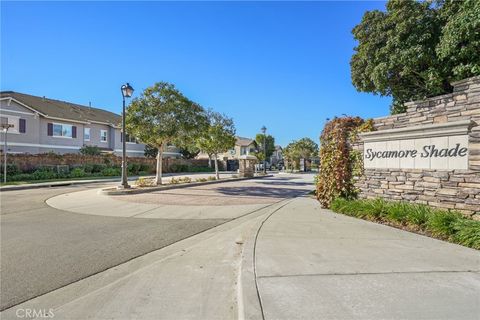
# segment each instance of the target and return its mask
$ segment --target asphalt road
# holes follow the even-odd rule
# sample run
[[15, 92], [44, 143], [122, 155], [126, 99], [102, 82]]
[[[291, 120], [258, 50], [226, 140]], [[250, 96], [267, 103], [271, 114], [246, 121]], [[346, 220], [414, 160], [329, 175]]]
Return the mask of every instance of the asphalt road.
[[[4, 192], [1, 196], [1, 253], [0, 290], [1, 310], [112, 267], [136, 257], [160, 248], [215, 226], [225, 221], [220, 219], [211, 220], [137, 219], [76, 214], [57, 210], [45, 204], [45, 200], [55, 195], [76, 190], [83, 190], [89, 187], [66, 187]], [[90, 187], [99, 188], [98, 184]]]
[[[98, 184], [92, 185], [68, 186], [52, 188], [2, 192], [1, 197], [1, 209], [0, 224], [1, 232], [0, 311], [125, 262], [134, 258], [163, 247], [223, 223], [230, 219], [141, 219], [80, 214], [55, 209], [44, 203], [47, 199], [60, 194], [102, 187]], [[294, 180], [279, 177], [259, 183], [263, 187], [242, 186], [240, 181], [223, 195], [238, 196], [243, 193], [250, 197], [274, 197], [279, 201], [283, 198], [292, 197], [304, 192], [297, 189], [305, 189], [305, 181]], [[291, 191], [280, 190], [286, 187]]]

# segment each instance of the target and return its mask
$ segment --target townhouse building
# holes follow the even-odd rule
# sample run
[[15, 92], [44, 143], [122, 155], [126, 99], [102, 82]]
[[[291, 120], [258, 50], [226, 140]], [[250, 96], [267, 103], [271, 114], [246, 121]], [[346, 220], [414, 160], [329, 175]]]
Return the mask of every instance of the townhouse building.
[[[122, 151], [121, 116], [117, 114], [101, 109], [53, 99], [25, 94], [12, 91], [1, 91], [0, 96], [0, 122], [13, 125], [9, 128], [7, 139], [8, 153], [28, 153], [32, 154], [54, 152], [59, 154], [76, 153], [85, 145], [90, 146], [98, 146], [103, 152], [121, 155]], [[126, 139], [127, 149], [127, 156], [144, 156], [145, 145], [135, 139], [127, 135]], [[168, 157], [178, 157], [182, 156], [175, 150], [170, 149], [164, 155]], [[4, 146], [5, 132], [1, 135], [0, 148]]]

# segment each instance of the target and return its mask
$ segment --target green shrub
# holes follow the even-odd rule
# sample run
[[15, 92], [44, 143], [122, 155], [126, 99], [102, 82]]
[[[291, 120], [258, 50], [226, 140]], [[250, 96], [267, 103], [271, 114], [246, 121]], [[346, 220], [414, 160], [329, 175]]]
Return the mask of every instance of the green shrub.
[[189, 169], [188, 165], [178, 164], [172, 164], [170, 167], [170, 171], [176, 173], [188, 172], [189, 170]]
[[370, 218], [377, 219], [381, 218], [387, 215], [389, 210], [390, 209], [388, 204], [384, 199], [378, 198], [371, 201], [358, 201], [358, 207], [357, 211], [358, 211]]
[[128, 174], [137, 175], [140, 170], [140, 165], [135, 163], [129, 163], [127, 166]]
[[91, 146], [85, 145], [79, 150], [82, 155], [86, 155], [97, 156], [101, 154], [101, 149], [97, 146]]
[[470, 247], [475, 249], [480, 250], [480, 221], [469, 220], [465, 219], [458, 219], [453, 225], [453, 229], [456, 231], [453, 237], [453, 241], [459, 244]]
[[409, 206], [410, 205], [405, 202], [392, 202], [389, 207], [387, 213], [387, 218], [395, 222], [402, 223], [406, 223], [407, 221], [407, 217], [409, 210]]
[[208, 179], [208, 181], [212, 181], [216, 180], [216, 177], [214, 176], [210, 176], [206, 179]]
[[79, 178], [87, 176], [87, 175], [83, 168], [77, 167], [79, 168], [74, 168], [70, 173], [70, 177], [75, 178]]
[[179, 181], [185, 183], [191, 183], [192, 181], [193, 180], [189, 177], [182, 177], [184, 178], [179, 178]]
[[180, 180], [179, 179], [175, 179], [173, 176], [170, 180], [170, 184], [179, 184], [180, 182]]
[[31, 176], [33, 180], [44, 180], [53, 179], [57, 178], [57, 174], [54, 172], [50, 170], [46, 170], [42, 169], [40, 170], [36, 170]]
[[451, 241], [459, 244], [480, 250], [480, 222], [463, 217], [460, 213], [452, 211], [448, 211], [437, 209], [421, 204], [413, 204], [405, 202], [386, 201], [381, 199], [369, 200], [350, 200], [343, 198], [336, 198], [332, 202], [330, 207], [333, 211], [360, 218], [372, 218], [394, 222], [403, 224], [407, 229], [415, 231], [427, 231], [433, 236], [442, 239]]
[[147, 164], [143, 163], [139, 165], [139, 167], [138, 171], [141, 172], [146, 172], [148, 173], [153, 171], [153, 170], [152, 166], [151, 166]]
[[214, 170], [213, 168], [201, 166], [192, 166], [188, 168], [188, 172], [213, 172]]
[[92, 173], [101, 173], [103, 170], [107, 168], [107, 165], [103, 164], [92, 164]]
[[455, 212], [451, 212], [435, 209], [433, 213], [429, 218], [426, 225], [428, 231], [429, 231], [435, 236], [440, 237], [445, 239], [449, 239], [454, 235], [455, 231], [454, 225], [461, 219], [461, 215]]
[[103, 176], [120, 176], [121, 174], [121, 170], [120, 168], [108, 167], [104, 169], [103, 168], [102, 172], [101, 172]]
[[7, 176], [7, 180], [10, 181], [26, 181], [33, 180], [32, 174], [22, 173], [24, 174], [20, 173], [22, 174], [18, 174], [11, 176]]
[[208, 180], [205, 178], [196, 178], [195, 181], [198, 182], [205, 182]]
[[417, 204], [415, 205], [410, 205], [407, 211], [406, 220], [409, 224], [424, 227], [429, 218], [432, 214], [432, 209], [425, 205], [421, 205]]
[[[19, 169], [17, 165], [12, 163], [7, 163], [7, 180], [9, 176], [17, 175], [22, 173]], [[3, 164], [4, 163], [0, 164], [0, 171], [3, 176], [4, 170], [4, 168]]]

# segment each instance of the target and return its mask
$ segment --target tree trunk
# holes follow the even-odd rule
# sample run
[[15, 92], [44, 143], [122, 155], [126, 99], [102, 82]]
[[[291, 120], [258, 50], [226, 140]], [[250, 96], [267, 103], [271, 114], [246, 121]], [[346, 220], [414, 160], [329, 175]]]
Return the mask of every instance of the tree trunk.
[[216, 179], [218, 180], [220, 179], [219, 175], [218, 164], [218, 158], [217, 154], [213, 155], [215, 156], [214, 161], [215, 161], [215, 165]]
[[209, 168], [212, 168], [211, 157], [210, 153], [209, 155], [208, 153], [208, 164]]
[[156, 185], [161, 185], [162, 183], [162, 174], [163, 156], [163, 145], [158, 147], [157, 159], [156, 178]]

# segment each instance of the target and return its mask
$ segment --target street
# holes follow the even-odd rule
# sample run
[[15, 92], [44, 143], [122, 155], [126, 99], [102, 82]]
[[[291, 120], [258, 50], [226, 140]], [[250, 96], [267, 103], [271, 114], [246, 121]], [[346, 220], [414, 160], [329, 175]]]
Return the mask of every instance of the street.
[[[221, 206], [216, 206], [216, 218], [175, 218], [175, 208], [164, 208], [160, 210], [169, 217], [160, 219], [136, 219], [121, 216], [128, 203], [115, 200], [119, 205], [115, 210], [111, 208], [102, 208], [102, 215], [78, 214], [71, 211], [55, 209], [45, 203], [47, 199], [63, 194], [89, 191], [98, 189], [102, 186], [97, 184], [3, 192], [2, 196], [1, 235], [1, 310], [7, 308], [115, 266], [146, 253], [156, 250], [225, 222], [235, 217], [232, 213], [238, 212], [242, 215], [259, 208], [255, 206], [244, 210], [246, 199], [242, 199], [222, 215]], [[284, 180], [277, 178], [270, 182], [259, 180], [254, 187], [250, 181], [232, 182], [215, 185], [219, 189], [218, 193], [210, 196], [210, 202], [217, 201], [214, 205], [223, 204], [224, 200], [235, 194], [246, 196], [254, 203], [260, 202], [263, 206], [291, 197], [312, 189], [311, 185], [307, 185], [301, 180]], [[198, 198], [204, 190], [191, 190], [187, 198]], [[183, 193], [188, 189], [170, 190], [166, 199], [172, 199], [172, 193]], [[205, 209], [201, 207], [186, 206], [197, 213]], [[81, 198], [82, 204], [88, 204], [89, 197]], [[160, 193], [157, 198], [164, 198]], [[133, 199], [146, 196], [139, 195]], [[135, 204], [134, 209], [141, 204]]]
[[17, 319], [28, 310], [50, 312], [58, 319], [323, 319], [375, 319], [396, 318], [475, 319], [479, 312], [478, 299], [480, 292], [480, 257], [475, 250], [382, 225], [334, 213], [320, 207], [319, 202], [306, 193], [312, 189], [313, 174], [280, 174], [270, 177], [161, 191], [127, 196], [105, 196], [97, 193], [99, 186], [66, 187], [2, 193], [2, 300], [3, 306], [2, 319]]

